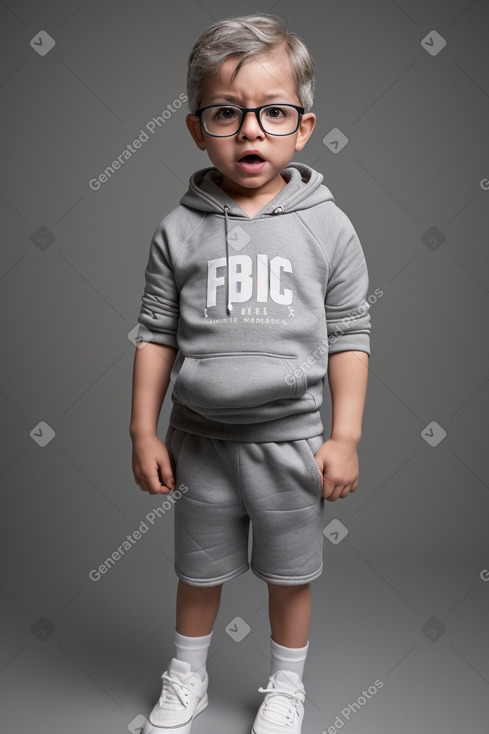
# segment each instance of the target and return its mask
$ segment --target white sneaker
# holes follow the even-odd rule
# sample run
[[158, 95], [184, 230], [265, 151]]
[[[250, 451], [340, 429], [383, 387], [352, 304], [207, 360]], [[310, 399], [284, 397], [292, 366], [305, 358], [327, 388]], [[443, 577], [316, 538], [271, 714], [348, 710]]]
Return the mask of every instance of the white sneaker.
[[193, 719], [208, 706], [207, 690], [208, 684], [208, 676], [206, 671], [204, 682], [198, 673], [192, 672], [189, 663], [173, 658], [167, 670], [162, 675], [163, 684], [160, 698], [150, 714], [145, 725], [143, 734], [189, 734]]
[[287, 671], [279, 671], [269, 678], [267, 687], [257, 689], [261, 692], [266, 694], [265, 698], [258, 711], [251, 734], [301, 734], [302, 724], [304, 713], [305, 689], [301, 680], [297, 674]]

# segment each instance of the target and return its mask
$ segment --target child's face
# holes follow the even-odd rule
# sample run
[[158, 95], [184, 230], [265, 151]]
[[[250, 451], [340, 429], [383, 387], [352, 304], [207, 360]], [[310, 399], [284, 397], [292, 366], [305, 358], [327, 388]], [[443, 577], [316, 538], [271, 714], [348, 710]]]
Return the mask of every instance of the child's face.
[[[303, 149], [314, 128], [316, 118], [313, 113], [304, 113], [297, 132], [286, 136], [276, 136], [265, 133], [261, 128], [254, 113], [248, 113], [237, 135], [219, 138], [208, 135], [202, 128], [198, 116], [189, 114], [186, 120], [191, 135], [201, 150], [206, 150], [212, 163], [223, 175], [221, 188], [232, 197], [234, 193], [246, 197], [267, 196], [271, 199], [286, 185], [280, 173], [292, 160], [295, 152]], [[292, 104], [301, 106], [292, 77], [290, 61], [286, 53], [282, 52], [274, 55], [262, 55], [245, 62], [232, 81], [231, 76], [238, 62], [237, 58], [228, 58], [217, 75], [207, 75], [204, 80], [200, 107], [215, 104], [232, 104], [252, 108], [267, 104]], [[265, 163], [253, 166], [240, 163], [240, 159], [251, 151], [258, 153]]]

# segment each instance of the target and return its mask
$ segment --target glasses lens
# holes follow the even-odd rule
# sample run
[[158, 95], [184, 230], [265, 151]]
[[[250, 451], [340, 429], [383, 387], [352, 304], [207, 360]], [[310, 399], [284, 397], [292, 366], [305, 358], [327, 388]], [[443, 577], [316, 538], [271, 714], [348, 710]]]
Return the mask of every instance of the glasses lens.
[[[295, 108], [289, 105], [270, 105], [260, 109], [260, 120], [264, 130], [270, 135], [287, 135], [293, 133], [298, 128], [299, 114]], [[238, 130], [240, 125], [242, 113], [241, 108], [231, 105], [206, 108], [202, 114], [202, 122], [208, 133], [218, 136], [234, 135]]]
[[265, 131], [270, 134], [281, 135], [291, 134], [297, 129], [299, 117], [299, 113], [294, 107], [287, 105], [271, 105], [263, 108], [260, 112], [260, 120]]
[[241, 112], [240, 108], [232, 106], [217, 106], [205, 109], [202, 115], [202, 121], [206, 130], [213, 135], [232, 135], [238, 130], [241, 119]]

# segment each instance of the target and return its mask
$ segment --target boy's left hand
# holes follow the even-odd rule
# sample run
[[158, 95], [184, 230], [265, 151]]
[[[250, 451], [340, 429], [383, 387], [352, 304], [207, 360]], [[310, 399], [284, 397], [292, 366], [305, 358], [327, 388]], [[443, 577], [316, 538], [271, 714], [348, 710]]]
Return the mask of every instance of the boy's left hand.
[[320, 471], [322, 487], [322, 497], [332, 502], [339, 498], [345, 498], [350, 492], [354, 492], [358, 487], [359, 466], [356, 443], [334, 439], [328, 439], [314, 455]]

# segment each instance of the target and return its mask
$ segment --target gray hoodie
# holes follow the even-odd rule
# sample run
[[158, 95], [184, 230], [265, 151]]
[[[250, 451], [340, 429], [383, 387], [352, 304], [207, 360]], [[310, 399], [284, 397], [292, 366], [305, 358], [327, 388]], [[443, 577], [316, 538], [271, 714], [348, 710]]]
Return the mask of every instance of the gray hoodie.
[[324, 430], [320, 413], [329, 354], [347, 350], [361, 350], [370, 355], [370, 318], [367, 298], [368, 272], [361, 244], [349, 218], [338, 208], [320, 173], [301, 163], [292, 163], [281, 173], [288, 184], [251, 219], [218, 185], [222, 175], [214, 168], [201, 169], [191, 177], [189, 187], [179, 204], [158, 226], [151, 243], [136, 341], [152, 341], [179, 349], [171, 375], [173, 407], [169, 423], [176, 428], [215, 438], [251, 442], [296, 440], [320, 435]]

